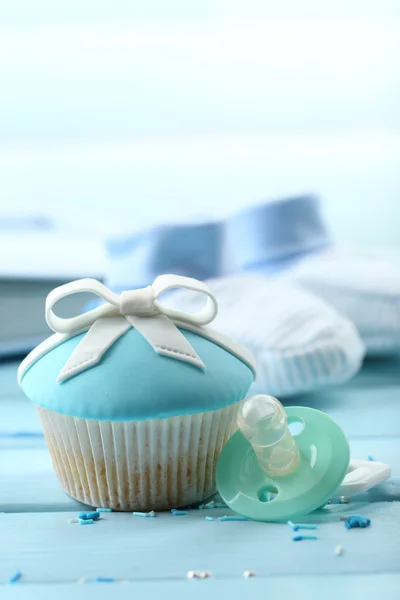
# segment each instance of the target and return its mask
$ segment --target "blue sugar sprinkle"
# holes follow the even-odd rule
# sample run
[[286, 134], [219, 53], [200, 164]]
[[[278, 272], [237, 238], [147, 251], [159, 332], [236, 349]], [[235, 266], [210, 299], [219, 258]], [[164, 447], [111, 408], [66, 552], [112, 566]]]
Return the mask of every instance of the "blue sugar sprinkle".
[[374, 458], [373, 457], [369, 455], [368, 457], [368, 461], [374, 461]]
[[105, 583], [115, 582], [116, 580], [115, 578], [109, 577], [111, 578], [103, 577], [97, 577], [95, 580], [96, 582]]
[[18, 582], [21, 578], [22, 577], [22, 573], [19, 571], [16, 572], [16, 573], [9, 578], [9, 584], [14, 584]]
[[316, 540], [318, 539], [317, 536], [311, 535], [297, 535], [292, 538], [293, 541], [312, 540]]
[[205, 519], [207, 521], [214, 521], [218, 519], [215, 518], [210, 516], [206, 516]]
[[353, 516], [349, 516], [345, 522], [345, 526], [347, 529], [356, 528], [365, 528], [369, 526], [371, 522], [370, 519], [361, 515], [351, 515]]
[[176, 509], [172, 509], [171, 512], [173, 516], [187, 516], [188, 514], [188, 512], [186, 511]]
[[97, 509], [96, 507], [96, 512], [100, 513], [103, 512], [113, 512], [111, 508], [104, 508], [98, 507]]
[[94, 511], [92, 512], [86, 513], [86, 518], [87, 518], [91, 519], [96, 520], [100, 518], [100, 513], [98, 511]]
[[100, 517], [100, 513], [99, 511], [95, 511], [93, 512], [81, 512], [78, 514], [78, 518], [83, 520], [94, 519], [92, 520], [96, 520]]
[[86, 519], [79, 519], [79, 524], [81, 525], [85, 525], [94, 524], [94, 520], [92, 519], [84, 518]]

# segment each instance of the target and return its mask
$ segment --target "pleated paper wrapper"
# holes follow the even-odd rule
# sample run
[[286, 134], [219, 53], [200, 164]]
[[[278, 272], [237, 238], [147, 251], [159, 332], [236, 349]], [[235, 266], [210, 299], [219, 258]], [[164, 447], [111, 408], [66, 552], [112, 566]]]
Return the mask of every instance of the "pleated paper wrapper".
[[135, 511], [166, 510], [203, 501], [215, 493], [215, 475], [216, 463], [223, 447], [237, 428], [237, 416], [241, 402], [216, 411], [144, 421], [116, 422], [88, 420], [61, 414], [51, 410], [36, 406], [56, 474], [67, 494], [79, 501], [92, 506], [108, 508], [119, 511]]

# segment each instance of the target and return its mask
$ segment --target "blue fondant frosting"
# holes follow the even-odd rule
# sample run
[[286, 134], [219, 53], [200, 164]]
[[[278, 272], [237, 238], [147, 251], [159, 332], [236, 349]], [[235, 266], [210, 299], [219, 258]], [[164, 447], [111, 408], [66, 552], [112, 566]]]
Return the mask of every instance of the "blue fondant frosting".
[[143, 420], [197, 413], [219, 409], [239, 401], [245, 397], [254, 379], [254, 374], [248, 365], [232, 353], [202, 335], [181, 328], [182, 333], [205, 364], [206, 369], [202, 370], [192, 364], [158, 354], [136, 329], [130, 328], [107, 350], [98, 364], [69, 379], [57, 383], [57, 377], [74, 350], [86, 334], [77, 335], [56, 346], [33, 363], [22, 377], [21, 387], [30, 400], [40, 406], [67, 415], [89, 419], [111, 421]]

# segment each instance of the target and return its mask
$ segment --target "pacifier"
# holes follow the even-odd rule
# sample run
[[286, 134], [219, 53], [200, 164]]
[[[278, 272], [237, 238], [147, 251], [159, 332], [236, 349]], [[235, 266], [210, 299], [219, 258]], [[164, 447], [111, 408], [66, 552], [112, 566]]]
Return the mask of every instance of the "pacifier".
[[350, 451], [347, 439], [343, 431], [331, 417], [320, 411], [306, 407], [284, 407], [277, 399], [267, 395], [254, 395], [243, 403], [238, 416], [239, 430], [232, 436], [223, 449], [217, 464], [216, 477], [218, 491], [224, 501], [232, 510], [253, 520], [266, 521], [283, 521], [307, 514], [326, 505], [335, 494], [348, 495], [366, 490], [390, 476], [390, 468], [386, 465], [364, 461], [350, 461]]

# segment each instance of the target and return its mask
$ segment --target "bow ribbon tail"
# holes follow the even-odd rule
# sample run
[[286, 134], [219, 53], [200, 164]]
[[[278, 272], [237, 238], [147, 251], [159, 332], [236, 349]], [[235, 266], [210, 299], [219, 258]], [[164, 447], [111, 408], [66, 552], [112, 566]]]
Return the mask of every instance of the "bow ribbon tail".
[[128, 322], [146, 339], [157, 353], [162, 355], [193, 364], [201, 369], [205, 370], [206, 366], [194, 350], [188, 341], [173, 322], [166, 316], [161, 314], [153, 317], [125, 316]]
[[158, 354], [191, 363], [202, 369], [206, 369], [205, 365], [184, 336], [170, 319], [162, 314], [152, 317], [127, 316], [123, 317], [110, 317], [99, 319], [93, 324], [84, 337], [76, 347], [62, 369], [57, 378], [58, 383], [66, 380], [98, 364], [107, 350], [132, 326], [144, 337]]
[[132, 325], [123, 317], [109, 317], [107, 318], [102, 318], [94, 322], [84, 337], [76, 347], [62, 369], [57, 378], [57, 383], [64, 381], [89, 368], [99, 363], [104, 354]]

